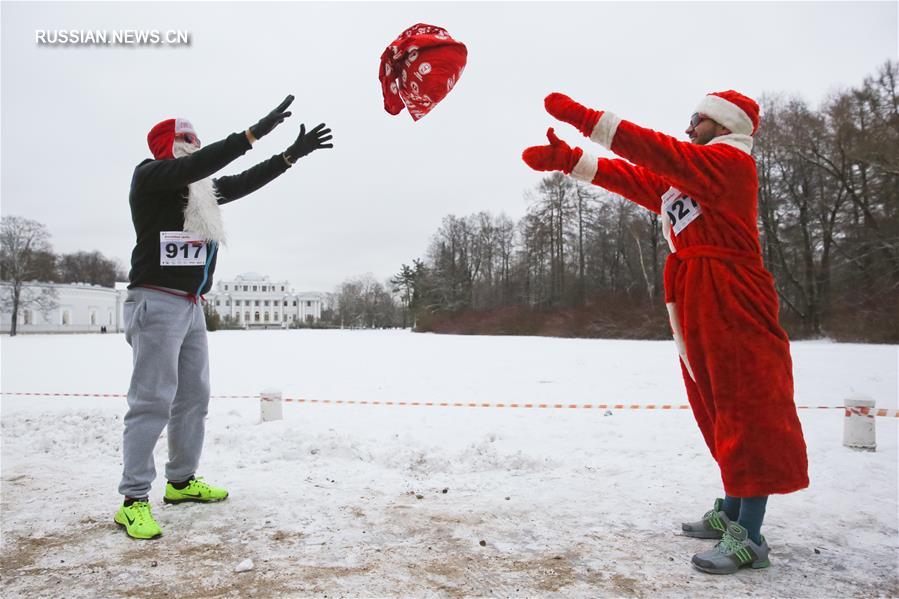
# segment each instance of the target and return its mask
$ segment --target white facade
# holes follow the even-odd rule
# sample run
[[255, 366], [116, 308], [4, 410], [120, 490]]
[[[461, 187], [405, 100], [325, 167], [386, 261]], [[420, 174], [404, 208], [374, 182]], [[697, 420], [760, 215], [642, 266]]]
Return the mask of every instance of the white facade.
[[222, 318], [228, 317], [233, 323], [246, 328], [257, 328], [274, 327], [287, 328], [293, 323], [312, 323], [320, 320], [323, 307], [323, 296], [317, 293], [298, 293], [291, 288], [288, 281], [271, 281], [269, 277], [253, 273], [245, 273], [232, 280], [219, 280], [214, 289], [205, 295], [206, 300]]
[[[24, 285], [23, 292], [39, 293], [44, 289], [55, 289], [57, 306], [45, 314], [35, 308], [27, 306], [20, 306], [17, 317], [17, 333], [68, 333], [101, 332], [105, 326], [106, 332], [121, 332], [123, 328], [123, 303], [126, 295], [125, 284], [118, 284], [116, 289], [96, 285], [84, 284], [64, 284], [31, 282]], [[9, 333], [11, 329], [11, 310], [4, 307], [0, 313], [0, 332]], [[11, 293], [11, 285], [6, 282], [0, 282], [0, 296], [9, 297]]]

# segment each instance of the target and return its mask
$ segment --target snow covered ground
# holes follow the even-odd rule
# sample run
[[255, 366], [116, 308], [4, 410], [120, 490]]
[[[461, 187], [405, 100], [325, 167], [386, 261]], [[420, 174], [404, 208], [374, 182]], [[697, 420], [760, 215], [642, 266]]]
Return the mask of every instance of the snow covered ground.
[[[878, 452], [857, 452], [841, 447], [844, 414], [839, 410], [800, 411], [810, 455], [810, 489], [770, 499], [764, 531], [772, 548], [772, 568], [718, 578], [693, 571], [688, 558], [711, 543], [678, 535], [680, 520], [699, 518], [721, 491], [717, 472], [688, 411], [535, 409], [285, 404], [283, 421], [259, 424], [259, 402], [251, 399], [212, 399], [201, 475], [230, 489], [231, 498], [222, 504], [167, 506], [161, 502], [161, 479], [150, 496], [165, 536], [149, 543], [129, 540], [111, 520], [116, 508], [124, 398], [15, 397], [14, 392], [124, 393], [129, 383], [131, 354], [121, 335], [3, 337], [2, 352], [2, 592], [3, 596], [144, 597], [168, 595], [217, 596], [765, 596], [826, 597], [899, 595], [899, 534], [897, 520], [897, 418], [877, 418]], [[211, 333], [213, 395], [255, 395], [267, 387], [280, 388], [285, 396], [335, 400], [502, 403], [635, 404], [686, 403], [672, 343], [652, 342], [421, 335], [402, 331], [271, 331]], [[853, 392], [874, 396], [879, 407], [896, 408], [898, 347], [804, 342], [793, 344], [798, 405], [840, 405]], [[157, 469], [165, 462], [165, 442], [158, 444]], [[254, 569], [237, 573], [234, 568], [249, 557]]]

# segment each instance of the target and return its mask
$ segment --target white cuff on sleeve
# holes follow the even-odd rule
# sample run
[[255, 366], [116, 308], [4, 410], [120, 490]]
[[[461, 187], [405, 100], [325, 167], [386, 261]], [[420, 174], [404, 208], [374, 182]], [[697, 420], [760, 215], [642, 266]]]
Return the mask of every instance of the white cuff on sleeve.
[[598, 166], [598, 162], [597, 158], [585, 152], [584, 152], [570, 174], [580, 180], [587, 182], [592, 182], [596, 174]]
[[612, 142], [618, 127], [622, 119], [613, 113], [605, 111], [595, 126], [590, 136], [591, 140], [600, 144], [606, 148], [611, 149]]

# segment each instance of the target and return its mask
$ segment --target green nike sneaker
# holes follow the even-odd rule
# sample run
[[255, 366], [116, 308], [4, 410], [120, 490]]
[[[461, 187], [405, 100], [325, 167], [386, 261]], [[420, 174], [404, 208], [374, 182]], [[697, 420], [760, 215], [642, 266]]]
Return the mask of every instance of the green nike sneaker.
[[153, 517], [150, 505], [147, 501], [135, 501], [129, 506], [122, 505], [114, 517], [114, 521], [125, 529], [126, 533], [131, 537], [137, 539], [153, 539], [161, 536], [162, 531]]
[[769, 547], [765, 538], [761, 535], [761, 543], [757, 544], [748, 538], [746, 529], [735, 523], [731, 523], [728, 527], [722, 538], [713, 549], [695, 554], [692, 558], [693, 566], [704, 572], [712, 574], [732, 574], [744, 567], [749, 567], [753, 569], [763, 569], [770, 566], [769, 555]]
[[182, 489], [175, 489], [170, 482], [167, 483], [165, 493], [163, 499], [164, 503], [174, 504], [184, 502], [197, 502], [204, 503], [222, 501], [228, 497], [228, 493], [225, 489], [213, 486], [203, 481], [202, 477], [196, 478], [192, 477], [188, 482], [187, 486]]
[[713, 509], [705, 513], [701, 521], [686, 523], [682, 523], [682, 531], [685, 536], [697, 538], [716, 539], [721, 539], [731, 522], [722, 508], [724, 499], [716, 498]]

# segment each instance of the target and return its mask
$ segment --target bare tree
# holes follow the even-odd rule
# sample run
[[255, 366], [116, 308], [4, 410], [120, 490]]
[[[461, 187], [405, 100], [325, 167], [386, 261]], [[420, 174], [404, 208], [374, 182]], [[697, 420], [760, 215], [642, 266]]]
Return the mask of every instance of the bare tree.
[[346, 281], [340, 285], [336, 293], [337, 309], [341, 327], [360, 328], [379, 328], [395, 326], [397, 318], [397, 307], [390, 293], [384, 285], [376, 280], [370, 273]]
[[52, 251], [49, 241], [50, 236], [45, 226], [37, 221], [15, 216], [6, 216], [0, 222], [0, 279], [11, 283], [0, 299], [4, 311], [11, 310], [11, 323], [10, 336], [16, 336], [19, 310], [23, 308], [35, 308], [45, 314], [56, 307], [56, 295], [54, 288], [46, 287], [39, 291], [33, 288], [24, 289], [25, 283], [35, 280], [44, 265], [42, 258]]
[[896, 312], [888, 307], [897, 303], [899, 288], [899, 121], [896, 96], [897, 63], [886, 63], [876, 77], [868, 77], [859, 88], [832, 93], [819, 110], [813, 110], [799, 99], [770, 96], [763, 99], [765, 117], [758, 135], [755, 154], [759, 170], [759, 215], [763, 232], [763, 254], [777, 281], [781, 299], [803, 333], [818, 335], [837, 329], [858, 331], [866, 320], [880, 321], [882, 332], [899, 326]]

